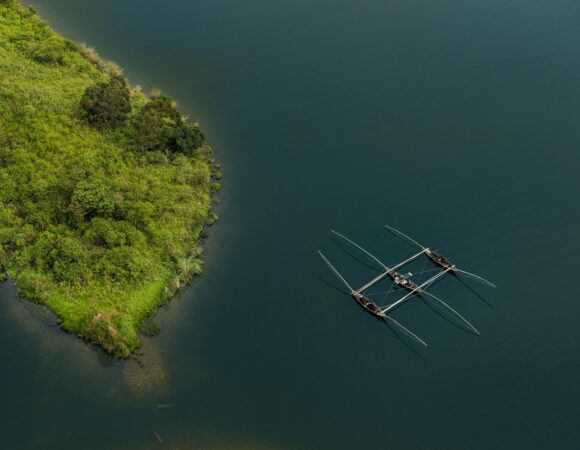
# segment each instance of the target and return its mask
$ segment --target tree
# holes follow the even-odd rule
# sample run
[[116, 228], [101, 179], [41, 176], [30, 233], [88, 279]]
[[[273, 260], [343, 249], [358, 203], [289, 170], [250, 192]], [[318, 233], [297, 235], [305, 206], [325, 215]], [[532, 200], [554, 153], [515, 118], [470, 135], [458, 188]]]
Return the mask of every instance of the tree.
[[192, 151], [200, 147], [204, 141], [204, 136], [198, 126], [189, 126], [186, 124], [182, 124], [182, 126], [178, 127], [173, 134], [172, 149], [175, 152], [183, 153], [188, 155], [192, 153]]
[[93, 126], [98, 129], [111, 128], [121, 125], [126, 119], [131, 110], [130, 97], [130, 93], [125, 79], [119, 76], [112, 76], [109, 82], [100, 82], [87, 88], [81, 100], [81, 106], [85, 113], [87, 121]]
[[52, 267], [52, 273], [57, 281], [74, 282], [80, 282], [87, 276], [89, 271], [88, 267], [89, 257], [89, 253], [77, 239], [70, 237], [63, 237], [55, 246], [50, 255], [50, 260]]
[[80, 181], [77, 185], [73, 193], [71, 201], [68, 208], [74, 218], [78, 221], [88, 220], [97, 216], [104, 217], [112, 215], [115, 208], [115, 204], [112, 198], [110, 190], [100, 179], [86, 181]]
[[191, 154], [193, 150], [201, 146], [204, 140], [204, 136], [197, 126], [190, 126], [184, 121], [172, 100], [164, 95], [155, 98], [143, 107], [137, 116], [134, 125], [137, 149], [141, 151], [168, 151], [172, 153], [178, 153]]

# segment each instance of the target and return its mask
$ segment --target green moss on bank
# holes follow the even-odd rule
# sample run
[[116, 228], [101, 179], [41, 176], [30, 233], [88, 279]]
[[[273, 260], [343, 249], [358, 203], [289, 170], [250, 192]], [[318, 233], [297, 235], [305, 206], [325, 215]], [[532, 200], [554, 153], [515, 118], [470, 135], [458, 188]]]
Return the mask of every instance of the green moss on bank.
[[85, 89], [121, 73], [116, 65], [100, 60], [94, 52], [59, 36], [30, 11], [10, 0], [0, 0], [0, 157], [0, 269], [5, 270], [15, 279], [23, 296], [50, 307], [60, 318], [62, 328], [101, 346], [110, 353], [126, 357], [139, 346], [138, 329], [182, 284], [201, 271], [200, 251], [196, 245], [211, 216], [212, 174], [211, 149], [204, 143], [188, 153], [177, 153], [157, 148], [153, 151], [139, 151], [135, 129], [138, 115], [152, 99], [133, 89], [130, 94], [131, 110], [126, 121], [113, 129], [98, 129], [89, 125], [80, 106]]

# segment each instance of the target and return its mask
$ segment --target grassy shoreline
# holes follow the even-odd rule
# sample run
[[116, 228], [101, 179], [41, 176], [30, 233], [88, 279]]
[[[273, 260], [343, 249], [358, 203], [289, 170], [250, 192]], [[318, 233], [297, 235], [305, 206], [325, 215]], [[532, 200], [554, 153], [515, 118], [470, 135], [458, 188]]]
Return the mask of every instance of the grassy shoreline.
[[[179, 288], [201, 272], [201, 249], [199, 245], [205, 228], [217, 218], [212, 212], [213, 195], [219, 188], [219, 174], [211, 151], [197, 125], [182, 119], [167, 97], [149, 96], [130, 88], [128, 113], [113, 127], [97, 127], [88, 121], [80, 103], [89, 88], [111, 82], [122, 74], [116, 65], [100, 59], [94, 51], [60, 36], [34, 13], [12, 0], [0, 0], [0, 72], [7, 75], [0, 78], [0, 266], [16, 283], [22, 296], [51, 308], [58, 316], [62, 328], [104, 348], [110, 354], [128, 357], [139, 345], [138, 331]], [[152, 128], [158, 118], [163, 127], [162, 131]]]

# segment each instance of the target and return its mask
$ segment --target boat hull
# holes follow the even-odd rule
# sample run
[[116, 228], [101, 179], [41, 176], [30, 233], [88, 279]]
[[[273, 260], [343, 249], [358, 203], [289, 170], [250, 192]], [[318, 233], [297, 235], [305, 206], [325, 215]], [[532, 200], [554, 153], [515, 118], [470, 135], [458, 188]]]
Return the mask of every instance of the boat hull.
[[410, 278], [397, 272], [389, 272], [389, 277], [399, 286], [407, 291], [412, 292], [418, 290], [418, 285], [413, 282]]
[[352, 296], [355, 301], [366, 311], [375, 317], [381, 320], [384, 320], [384, 316], [380, 308], [371, 300], [364, 296], [359, 294], [360, 295], [354, 295]]
[[452, 270], [455, 267], [448, 259], [434, 251], [431, 251], [426, 253], [428, 258], [437, 265], [443, 268]]

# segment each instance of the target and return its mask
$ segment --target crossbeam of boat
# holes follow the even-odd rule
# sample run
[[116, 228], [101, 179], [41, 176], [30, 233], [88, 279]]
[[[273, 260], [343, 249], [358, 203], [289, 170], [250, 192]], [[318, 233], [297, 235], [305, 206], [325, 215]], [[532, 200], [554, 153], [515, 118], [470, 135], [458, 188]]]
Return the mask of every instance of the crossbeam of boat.
[[420, 294], [422, 290], [432, 284], [438, 279], [445, 275], [452, 269], [446, 268], [439, 273], [435, 275], [417, 287], [401, 298], [382, 310], [382, 314], [387, 314], [395, 308], [403, 303]]
[[425, 253], [427, 249], [425, 249], [420, 252], [412, 256], [406, 260], [398, 264], [391, 268], [385, 267], [386, 270], [373, 279], [368, 282], [359, 289], [354, 292], [361, 293], [374, 285], [379, 282], [386, 277], [392, 272], [407, 264], [416, 259]]
[[[400, 331], [422, 345], [427, 346], [427, 344], [420, 338], [397, 321], [394, 318], [387, 316], [381, 312], [382, 313], [374, 314], [384, 320], [396, 329]], [[350, 296], [356, 297], [358, 295], [351, 287], [338, 271], [322, 253], [318, 251], [319, 254], [324, 261], [333, 272], [342, 282], [346, 286], [350, 292]]]

